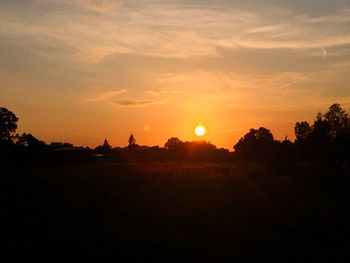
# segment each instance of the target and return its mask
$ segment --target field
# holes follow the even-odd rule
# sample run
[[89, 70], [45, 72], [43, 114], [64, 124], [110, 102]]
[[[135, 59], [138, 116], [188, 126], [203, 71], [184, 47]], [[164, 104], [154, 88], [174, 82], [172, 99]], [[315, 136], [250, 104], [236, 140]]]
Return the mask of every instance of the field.
[[108, 162], [82, 164], [48, 165], [36, 164], [17, 166], [6, 165], [1, 167], [1, 216], [4, 220], [2, 224], [6, 255], [10, 261], [29, 262], [43, 261], [48, 262], [74, 259], [83, 262], [145, 261], [149, 259], [162, 262], [177, 261], [208, 262], [239, 261], [282, 262], [286, 261], [299, 262], [322, 261], [326, 259], [332, 262], [348, 262], [349, 248], [347, 211], [349, 206], [349, 167], [300, 164], [279, 168], [249, 163], [244, 164], [176, 163], [135, 163], [125, 164]]

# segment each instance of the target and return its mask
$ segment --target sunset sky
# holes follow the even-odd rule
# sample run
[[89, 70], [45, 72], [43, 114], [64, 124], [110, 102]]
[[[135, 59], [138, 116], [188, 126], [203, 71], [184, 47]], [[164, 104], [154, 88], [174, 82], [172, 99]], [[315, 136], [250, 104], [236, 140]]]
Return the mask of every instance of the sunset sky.
[[195, 140], [194, 129], [197, 123], [202, 123], [208, 129], [205, 139], [218, 146], [230, 149], [251, 128], [268, 127], [277, 139], [294, 138], [294, 125], [296, 121], [306, 120], [311, 121], [318, 111], [325, 112], [332, 103], [338, 102], [346, 109], [350, 109], [350, 0], [127, 0], [0, 0], [0, 106], [8, 108], [19, 117], [19, 132], [28, 132], [47, 142], [66, 141], [79, 145], [97, 146], [107, 137], [112, 146], [125, 146], [132, 131], [139, 145], [163, 145], [169, 137], [176, 136], [183, 140]]

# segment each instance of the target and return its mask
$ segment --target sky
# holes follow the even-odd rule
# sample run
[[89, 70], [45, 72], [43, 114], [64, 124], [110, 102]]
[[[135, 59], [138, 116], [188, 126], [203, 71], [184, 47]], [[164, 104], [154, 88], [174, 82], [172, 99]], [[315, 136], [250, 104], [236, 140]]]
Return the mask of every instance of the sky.
[[70, 142], [78, 145], [94, 147], [102, 143], [106, 137], [112, 146], [126, 146], [131, 132], [135, 135], [137, 144], [163, 146], [167, 139], [174, 136], [186, 141], [196, 140], [193, 130], [199, 122], [208, 128], [204, 139], [218, 146], [232, 150], [233, 145], [251, 128], [265, 127], [271, 130], [277, 140], [283, 140], [286, 136], [293, 140], [295, 122], [306, 120], [311, 122], [318, 112], [325, 112], [332, 103], [339, 103], [347, 110], [350, 105], [350, 0], [344, 0], [171, 0], [0, 0], [0, 105], [13, 111], [19, 119], [19, 133], [27, 132], [47, 142], [58, 141]]

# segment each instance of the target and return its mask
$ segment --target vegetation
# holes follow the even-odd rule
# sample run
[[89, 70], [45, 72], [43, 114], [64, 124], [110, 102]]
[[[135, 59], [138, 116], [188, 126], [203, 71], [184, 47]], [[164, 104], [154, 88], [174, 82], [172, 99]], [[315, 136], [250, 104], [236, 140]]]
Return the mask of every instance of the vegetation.
[[131, 134], [128, 141], [129, 143], [129, 147], [131, 148], [135, 146], [136, 146], [136, 140], [133, 134]]
[[0, 107], [0, 146], [4, 147], [5, 145], [9, 145], [13, 143], [14, 134], [17, 128], [17, 123], [18, 119], [14, 113], [3, 107]]
[[233, 153], [204, 141], [194, 142], [185, 142], [175, 137], [169, 139], [162, 148], [137, 145], [134, 135], [130, 135], [129, 146], [113, 148], [106, 139], [94, 149], [74, 146], [70, 143], [54, 142], [48, 145], [30, 134], [16, 135], [18, 117], [2, 107], [1, 118], [0, 170], [2, 187], [1, 196], [3, 227], [2, 238], [5, 242], [5, 258], [20, 262], [60, 261], [69, 259], [77, 261], [102, 262], [122, 261], [197, 262], [285, 262], [313, 262], [318, 261], [347, 262], [350, 246], [347, 240], [350, 175], [349, 151], [350, 147], [350, 130], [349, 113], [334, 103], [326, 113], [317, 115], [313, 123], [297, 122], [295, 126], [296, 140], [292, 142], [288, 140], [278, 141], [267, 128], [252, 129], [235, 144]]
[[265, 166], [255, 164], [243, 165], [196, 163], [137, 163], [96, 162], [92, 163], [48, 166], [28, 165], [23, 167], [5, 166], [0, 167], [3, 194], [2, 219], [5, 227], [2, 236], [6, 243], [5, 252], [10, 254], [12, 260], [19, 262], [59, 261], [69, 258], [81, 262], [142, 261], [149, 260], [160, 262], [220, 262], [224, 261], [255, 262], [282, 262], [286, 260], [291, 262], [318, 261], [342, 262], [347, 256], [349, 245], [346, 232], [348, 228], [347, 212], [350, 199], [348, 192], [350, 174], [348, 168], [298, 164], [281, 171], [274, 171]]
[[[350, 120], [349, 113], [338, 104], [333, 104], [325, 114], [318, 113], [312, 125], [305, 121], [297, 122], [295, 126], [295, 134], [296, 140], [292, 142], [286, 139], [282, 141], [275, 140], [270, 130], [264, 127], [252, 129], [235, 144], [233, 153], [225, 149], [219, 149], [214, 145], [205, 141], [185, 142], [176, 137], [172, 137], [165, 143], [164, 148], [143, 146], [137, 145], [135, 137], [131, 134], [128, 141], [128, 147], [122, 148], [112, 148], [107, 139], [93, 150], [89, 148], [76, 147], [68, 143], [54, 142], [48, 145], [31, 135], [25, 133], [21, 135], [16, 134], [17, 124], [18, 119], [15, 114], [5, 108], [1, 108], [0, 112], [1, 120], [0, 132], [1, 138], [0, 151], [3, 161], [16, 161], [20, 155], [20, 160], [41, 156], [37, 161], [60, 161], [59, 149], [62, 154], [62, 159], [67, 160], [65, 151], [75, 156], [69, 160], [92, 161], [94, 155], [99, 156], [103, 155], [106, 159], [123, 162], [142, 161], [146, 162], [153, 161], [179, 161], [212, 162], [259, 162], [283, 165], [290, 162], [305, 161], [322, 161], [343, 163], [349, 161], [350, 151]], [[37, 155], [30, 155], [34, 151]]]

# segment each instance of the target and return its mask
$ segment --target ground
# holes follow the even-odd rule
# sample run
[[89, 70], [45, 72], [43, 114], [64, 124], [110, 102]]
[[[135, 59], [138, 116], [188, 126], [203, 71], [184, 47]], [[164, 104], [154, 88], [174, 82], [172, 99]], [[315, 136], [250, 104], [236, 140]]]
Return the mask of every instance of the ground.
[[97, 162], [91, 163], [46, 165], [42, 164], [4, 165], [0, 168], [2, 200], [3, 236], [6, 246], [6, 256], [12, 261], [31, 262], [73, 259], [86, 262], [128, 262], [138, 259], [165, 262], [200, 262], [246, 261], [279, 262], [287, 261], [298, 262], [320, 261], [327, 259], [333, 262], [347, 262], [349, 249], [347, 217], [349, 202], [349, 174], [346, 168], [308, 164], [294, 164], [289, 167], [272, 167], [268, 165], [247, 163], [242, 164], [178, 163], [127, 163]]

